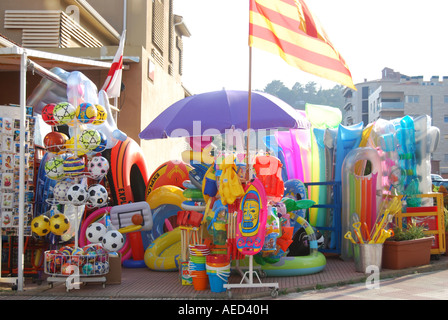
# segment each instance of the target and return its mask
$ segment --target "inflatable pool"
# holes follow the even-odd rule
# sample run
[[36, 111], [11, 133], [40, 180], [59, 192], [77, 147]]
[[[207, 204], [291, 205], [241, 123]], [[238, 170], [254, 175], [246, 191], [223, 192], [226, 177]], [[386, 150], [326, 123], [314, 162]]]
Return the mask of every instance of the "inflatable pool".
[[[321, 252], [317, 251], [312, 254], [307, 256], [293, 257], [286, 256], [281, 258], [278, 262], [271, 264], [266, 264], [261, 266], [254, 262], [254, 266], [260, 266], [262, 271], [268, 276], [277, 276], [281, 277], [286, 276], [294, 276], [314, 274], [320, 272], [325, 268], [326, 264], [326, 258]], [[248, 267], [248, 260], [239, 261], [240, 267]]]
[[178, 270], [179, 264], [179, 259], [181, 251], [181, 232], [180, 228], [175, 228], [174, 230], [167, 232], [163, 234], [151, 243], [145, 252], [144, 259], [146, 265], [149, 269], [157, 271], [174, 271]]

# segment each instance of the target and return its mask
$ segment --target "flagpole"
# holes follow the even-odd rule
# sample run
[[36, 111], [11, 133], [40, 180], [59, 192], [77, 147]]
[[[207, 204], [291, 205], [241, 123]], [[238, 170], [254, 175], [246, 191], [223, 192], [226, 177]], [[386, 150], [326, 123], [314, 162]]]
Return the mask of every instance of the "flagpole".
[[249, 166], [250, 162], [249, 156], [250, 156], [250, 138], [251, 116], [251, 98], [252, 84], [251, 86], [252, 80], [252, 48], [249, 44], [249, 75], [248, 80], [249, 78], [248, 89], [248, 109], [246, 139], [247, 139], [246, 144], [246, 180], [248, 181], [250, 177], [250, 173], [249, 175], [250, 170]]

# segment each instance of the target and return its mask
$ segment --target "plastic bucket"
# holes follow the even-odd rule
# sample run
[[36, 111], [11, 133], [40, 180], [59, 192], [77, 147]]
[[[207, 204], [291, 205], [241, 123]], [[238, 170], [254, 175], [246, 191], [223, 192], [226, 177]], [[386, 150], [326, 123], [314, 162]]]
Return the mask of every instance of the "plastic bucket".
[[227, 254], [211, 254], [206, 257], [206, 262], [209, 263], [224, 263], [228, 264], [229, 262], [229, 256], [228, 258]]
[[366, 273], [367, 267], [372, 266], [376, 266], [380, 271], [382, 264], [382, 258], [383, 244], [353, 244], [354, 251], [354, 255], [355, 269], [358, 272]]
[[220, 272], [212, 273], [207, 271], [208, 276], [210, 285], [210, 290], [217, 293], [226, 291], [225, 287], [224, 289], [224, 284], [227, 284], [230, 273], [226, 273]]
[[201, 290], [205, 290], [208, 288], [209, 280], [208, 274], [204, 271], [191, 271], [192, 282], [195, 290], [199, 291]]

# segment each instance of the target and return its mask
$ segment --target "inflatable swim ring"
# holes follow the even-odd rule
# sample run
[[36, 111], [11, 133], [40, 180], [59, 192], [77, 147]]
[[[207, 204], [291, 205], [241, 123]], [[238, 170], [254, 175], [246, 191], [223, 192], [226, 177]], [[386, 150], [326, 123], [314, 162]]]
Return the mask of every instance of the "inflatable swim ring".
[[146, 265], [149, 269], [157, 271], [174, 271], [178, 270], [179, 265], [179, 261], [181, 249], [181, 232], [180, 228], [175, 228], [174, 230], [163, 234], [159, 237], [153, 242], [148, 247], [145, 252], [144, 259]]
[[145, 195], [146, 183], [149, 177], [145, 160], [141, 148], [135, 141], [128, 137], [125, 141], [119, 141], [111, 150], [109, 162], [110, 162], [110, 172], [112, 177], [111, 186], [113, 199], [115, 204], [119, 205], [131, 202], [145, 201]]
[[161, 165], [153, 172], [148, 181], [145, 193], [146, 199], [151, 192], [155, 190], [161, 186], [166, 185], [176, 186], [183, 189], [183, 182], [189, 179], [189, 172], [192, 168], [185, 163], [179, 160], [171, 160], [166, 162]]

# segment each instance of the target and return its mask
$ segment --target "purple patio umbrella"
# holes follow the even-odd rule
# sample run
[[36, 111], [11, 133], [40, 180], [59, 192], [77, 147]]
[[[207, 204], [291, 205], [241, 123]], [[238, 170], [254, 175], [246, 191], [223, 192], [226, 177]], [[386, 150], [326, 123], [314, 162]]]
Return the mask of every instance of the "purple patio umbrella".
[[[236, 129], [247, 130], [248, 108], [248, 91], [228, 90], [223, 90], [194, 95], [175, 102], [154, 119], [138, 136], [142, 139], [150, 140], [171, 137], [185, 137], [208, 136], [223, 134], [229, 129]], [[251, 112], [250, 129], [256, 130], [282, 128], [307, 128], [307, 121], [297, 110], [278, 98], [269, 94], [260, 92], [251, 92]]]

